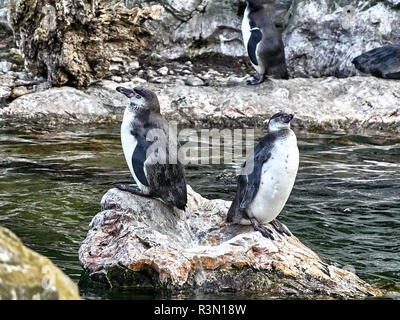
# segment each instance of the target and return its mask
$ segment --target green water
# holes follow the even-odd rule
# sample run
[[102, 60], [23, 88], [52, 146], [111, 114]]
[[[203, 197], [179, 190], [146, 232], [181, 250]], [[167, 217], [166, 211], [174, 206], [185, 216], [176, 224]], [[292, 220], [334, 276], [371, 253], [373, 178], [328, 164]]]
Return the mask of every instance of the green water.
[[[297, 133], [300, 152], [300, 167], [293, 192], [280, 218], [301, 241], [314, 250], [328, 263], [354, 271], [363, 279], [378, 286], [387, 292], [386, 297], [400, 299], [400, 137], [373, 135], [368, 137], [340, 134], [329, 135]], [[88, 128], [40, 134], [8, 131], [0, 131], [0, 225], [7, 227], [17, 234], [28, 247], [47, 256], [75, 281], [79, 284], [82, 296], [89, 298], [116, 299], [136, 299], [159, 298], [159, 294], [112, 290], [88, 281], [80, 281], [82, 272], [78, 259], [78, 248], [86, 235], [89, 222], [98, 211], [101, 196], [116, 182], [131, 182], [130, 177], [120, 145], [119, 126], [108, 128]], [[232, 199], [236, 188], [235, 166], [231, 163], [219, 165], [187, 165], [186, 170], [187, 182], [205, 197], [214, 198]], [[199, 294], [194, 298], [235, 298], [222, 295], [206, 296]]]

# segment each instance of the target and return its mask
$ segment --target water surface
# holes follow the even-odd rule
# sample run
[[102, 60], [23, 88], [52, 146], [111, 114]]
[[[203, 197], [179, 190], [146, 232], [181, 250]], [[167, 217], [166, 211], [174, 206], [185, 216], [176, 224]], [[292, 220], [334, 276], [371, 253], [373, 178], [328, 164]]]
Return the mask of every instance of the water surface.
[[[316, 252], [328, 263], [354, 271], [363, 279], [387, 291], [386, 297], [400, 299], [400, 138], [380, 135], [364, 136], [337, 134], [313, 134], [297, 132], [300, 152], [300, 167], [294, 189], [280, 218], [300, 240]], [[101, 196], [116, 182], [130, 182], [130, 175], [121, 150], [118, 126], [102, 128], [77, 128], [66, 131], [41, 134], [0, 130], [0, 225], [7, 227], [17, 234], [28, 247], [47, 256], [75, 281], [79, 282], [82, 272], [78, 259], [78, 248], [86, 235], [89, 222], [99, 210]], [[186, 170], [187, 182], [198, 192], [208, 198], [232, 199], [236, 188], [235, 170], [238, 164], [228, 163], [217, 165], [187, 165]], [[80, 281], [80, 293], [86, 298], [121, 299], [133, 299], [161, 298], [158, 294], [150, 292], [142, 293], [133, 293], [129, 291], [111, 290], [86, 281]], [[194, 298], [246, 298], [239, 296], [225, 295], [205, 296], [200, 294]], [[257, 135], [258, 139], [264, 134], [259, 131]]]

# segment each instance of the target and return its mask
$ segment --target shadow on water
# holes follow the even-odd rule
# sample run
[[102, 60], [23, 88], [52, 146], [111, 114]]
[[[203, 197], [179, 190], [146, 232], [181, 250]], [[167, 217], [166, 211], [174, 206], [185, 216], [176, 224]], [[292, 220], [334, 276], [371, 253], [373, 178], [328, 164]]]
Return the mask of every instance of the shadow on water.
[[[297, 133], [300, 152], [300, 167], [294, 189], [280, 218], [301, 241], [318, 253], [328, 263], [354, 271], [362, 278], [389, 292], [386, 297], [400, 299], [400, 138], [380, 135], [364, 136], [337, 134], [319, 134]], [[88, 128], [42, 135], [11, 131], [0, 131], [0, 225], [7, 227], [17, 234], [27, 246], [47, 256], [77, 283], [81, 279], [82, 271], [78, 259], [78, 248], [86, 235], [89, 222], [100, 209], [99, 203], [103, 194], [116, 182], [130, 182], [131, 180], [120, 146], [119, 127], [109, 128]], [[236, 188], [236, 170], [238, 163], [200, 165], [190, 164], [186, 166], [187, 181], [197, 191], [207, 198], [219, 198], [231, 200]], [[83, 296], [90, 299], [128, 299], [185, 298], [159, 295], [152, 292], [137, 292], [109, 289], [89, 281], [81, 281], [79, 285]], [[206, 296], [200, 293], [190, 298], [247, 298], [232, 294]], [[263, 133], [258, 132], [258, 140]]]

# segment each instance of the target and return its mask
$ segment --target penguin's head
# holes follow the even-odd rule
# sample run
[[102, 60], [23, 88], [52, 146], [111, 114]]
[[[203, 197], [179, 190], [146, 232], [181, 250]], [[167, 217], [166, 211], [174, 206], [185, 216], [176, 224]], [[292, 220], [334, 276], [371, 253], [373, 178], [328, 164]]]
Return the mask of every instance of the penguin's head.
[[144, 88], [138, 87], [131, 89], [125, 88], [120, 86], [115, 89], [121, 93], [128, 97], [130, 100], [129, 108], [134, 112], [148, 111], [158, 113], [160, 113], [160, 108], [158, 99], [155, 93], [149, 90]]
[[268, 132], [274, 132], [285, 129], [290, 129], [290, 121], [294, 118], [293, 114], [289, 114], [281, 112], [274, 114], [270, 119], [268, 123]]

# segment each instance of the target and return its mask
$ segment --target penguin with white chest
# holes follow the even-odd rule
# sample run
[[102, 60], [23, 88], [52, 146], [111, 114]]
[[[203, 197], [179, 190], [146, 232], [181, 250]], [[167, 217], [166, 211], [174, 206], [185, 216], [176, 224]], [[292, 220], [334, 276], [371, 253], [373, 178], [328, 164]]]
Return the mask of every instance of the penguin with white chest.
[[116, 90], [129, 98], [130, 102], [125, 110], [123, 120], [121, 127], [121, 141], [124, 154], [130, 171], [138, 187], [120, 184], [114, 185], [121, 190], [144, 196], [159, 198], [169, 205], [185, 211], [187, 200], [187, 192], [183, 166], [179, 161], [176, 149], [169, 146], [178, 145], [178, 141], [169, 141], [177, 138], [169, 135], [169, 127], [168, 122], [164, 119], [160, 113], [160, 105], [157, 97], [152, 91], [142, 88], [129, 89], [122, 87], [117, 87]]
[[295, 181], [299, 164], [299, 154], [296, 135], [290, 128], [290, 122], [294, 115], [279, 112], [271, 117], [268, 124], [268, 133], [256, 146], [253, 153], [246, 161], [241, 173], [238, 178], [238, 184], [236, 194], [227, 215], [227, 221], [240, 224], [251, 224], [256, 231], [260, 231], [262, 235], [273, 240], [272, 231], [264, 225], [270, 223], [276, 229], [278, 233], [290, 236], [290, 232], [276, 219], [289, 197]]
[[264, 8], [257, 0], [246, 0], [247, 4], [242, 21], [242, 32], [244, 45], [253, 66], [257, 73], [253, 80], [249, 80], [247, 84], [254, 85], [259, 84], [263, 82], [267, 74], [273, 73], [283, 79], [288, 79], [288, 75], [283, 44], [282, 37]]

